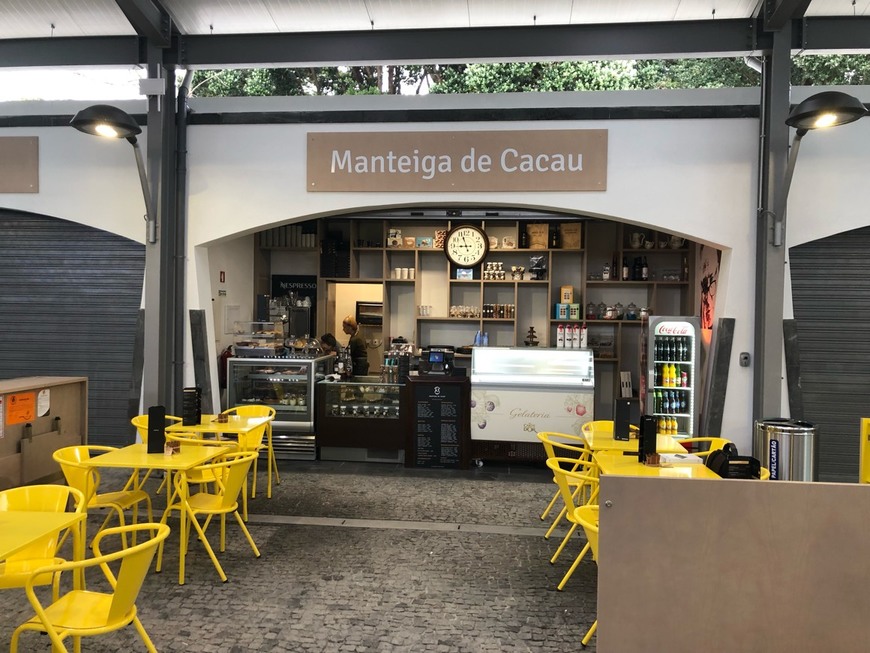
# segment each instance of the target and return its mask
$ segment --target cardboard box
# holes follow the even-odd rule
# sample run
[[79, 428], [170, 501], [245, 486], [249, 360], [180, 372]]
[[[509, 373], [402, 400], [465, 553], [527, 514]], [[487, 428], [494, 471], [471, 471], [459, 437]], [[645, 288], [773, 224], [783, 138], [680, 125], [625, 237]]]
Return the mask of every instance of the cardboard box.
[[573, 286], [561, 286], [560, 291], [560, 303], [572, 304], [573, 302], [574, 291]]
[[581, 308], [579, 304], [569, 303], [568, 308], [568, 320], [575, 320], [579, 321], [581, 318]]
[[561, 248], [566, 249], [581, 249], [581, 223], [560, 223], [561, 244]]
[[569, 315], [569, 305], [565, 303], [559, 303], [555, 305], [554, 312], [554, 319], [563, 320], [567, 320]]
[[529, 240], [529, 249], [547, 249], [548, 243], [548, 235], [549, 225], [542, 223], [534, 223], [526, 225], [526, 229]]

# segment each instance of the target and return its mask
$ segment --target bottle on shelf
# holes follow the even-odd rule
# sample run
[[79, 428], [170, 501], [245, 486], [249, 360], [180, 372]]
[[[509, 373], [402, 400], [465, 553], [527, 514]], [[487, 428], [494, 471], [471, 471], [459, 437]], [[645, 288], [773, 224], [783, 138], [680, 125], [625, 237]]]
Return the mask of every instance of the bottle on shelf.
[[682, 271], [681, 275], [683, 281], [689, 281], [689, 274], [688, 257], [684, 255], [682, 259]]
[[624, 256], [622, 260], [622, 269], [621, 280], [625, 281], [630, 280], [630, 271], [628, 263], [627, 257]]
[[519, 224], [519, 236], [518, 240], [519, 244], [519, 249], [529, 249], [529, 240], [528, 233], [524, 224]]
[[662, 402], [662, 407], [661, 412], [665, 414], [670, 413], [670, 400], [669, 393], [670, 392], [666, 391], [661, 394], [663, 395]]
[[611, 278], [616, 281], [620, 280], [621, 276], [620, 273], [621, 269], [618, 263], [618, 257], [616, 252], [614, 252], [612, 257]]
[[552, 249], [557, 249], [561, 247], [561, 240], [558, 225], [550, 225], [549, 230], [549, 247]]
[[649, 269], [647, 259], [645, 256], [642, 258], [641, 269], [641, 280], [648, 281], [649, 277]]
[[642, 280], [643, 276], [642, 259], [641, 257], [635, 257], [634, 260], [632, 270], [632, 280], [638, 281]]

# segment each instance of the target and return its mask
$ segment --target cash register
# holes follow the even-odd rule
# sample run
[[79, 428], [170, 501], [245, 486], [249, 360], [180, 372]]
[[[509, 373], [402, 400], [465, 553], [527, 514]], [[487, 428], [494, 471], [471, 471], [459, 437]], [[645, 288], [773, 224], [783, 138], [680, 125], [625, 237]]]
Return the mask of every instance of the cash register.
[[419, 362], [418, 373], [420, 376], [431, 375], [451, 376], [454, 372], [455, 347], [451, 346], [433, 346], [422, 348]]

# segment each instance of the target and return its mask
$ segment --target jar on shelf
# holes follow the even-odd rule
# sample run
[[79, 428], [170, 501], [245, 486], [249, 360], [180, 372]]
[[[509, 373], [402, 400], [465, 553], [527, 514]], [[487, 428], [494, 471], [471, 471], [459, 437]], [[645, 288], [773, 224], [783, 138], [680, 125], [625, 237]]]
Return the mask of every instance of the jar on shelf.
[[638, 320], [638, 309], [637, 305], [632, 301], [625, 309], [625, 320]]
[[591, 320], [598, 319], [598, 311], [596, 306], [593, 302], [589, 302], [586, 306], [585, 313], [585, 318]]
[[623, 305], [619, 301], [613, 306], [615, 313], [615, 319], [619, 320], [624, 319], [625, 315], [625, 310]]
[[597, 305], [597, 319], [605, 319], [606, 314], [608, 309], [608, 307], [603, 301]]

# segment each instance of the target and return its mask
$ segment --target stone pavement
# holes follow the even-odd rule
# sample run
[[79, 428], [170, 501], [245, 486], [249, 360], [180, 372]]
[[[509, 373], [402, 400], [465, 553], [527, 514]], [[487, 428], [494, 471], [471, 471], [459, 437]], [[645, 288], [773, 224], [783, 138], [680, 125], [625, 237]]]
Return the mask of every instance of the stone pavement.
[[[285, 461], [271, 500], [265, 498], [265, 473], [261, 466], [257, 498], [249, 502], [249, 528], [263, 555], [256, 560], [236, 524], [228, 521], [227, 552], [218, 555], [230, 581], [222, 584], [200, 543], [191, 540], [186, 585], [177, 585], [177, 534], [173, 531], [167, 544], [162, 574], [149, 574], [138, 602], [140, 617], [159, 651], [232, 652], [261, 651], [319, 653], [356, 652], [580, 652], [580, 639], [595, 617], [597, 569], [588, 556], [561, 593], [554, 588], [585, 540], [579, 533], [555, 566], [548, 563], [560, 537], [544, 540], [540, 513], [556, 488], [543, 466], [508, 466], [492, 464], [473, 470], [409, 470], [390, 464]], [[83, 641], [83, 651], [90, 653], [145, 650], [132, 626], [120, 632]], [[7, 642], [14, 627], [31, 614], [22, 590], [5, 590], [0, 632]], [[49, 651], [44, 635], [24, 634], [20, 651]], [[119, 478], [106, 472], [102, 482], [110, 488]], [[164, 501], [163, 494], [154, 500], [158, 515]], [[209, 531], [216, 550], [217, 527]], [[91, 534], [99, 522], [91, 516]], [[595, 651], [594, 637], [586, 650]]]

